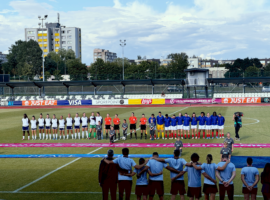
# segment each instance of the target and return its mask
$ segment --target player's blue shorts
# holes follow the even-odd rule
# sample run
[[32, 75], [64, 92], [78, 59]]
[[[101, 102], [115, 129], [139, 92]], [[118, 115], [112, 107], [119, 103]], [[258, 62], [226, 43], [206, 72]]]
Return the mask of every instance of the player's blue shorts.
[[31, 130], [36, 130], [36, 128], [31, 128]]
[[39, 126], [39, 129], [42, 129], [40, 130], [44, 129], [44, 126]]
[[56, 127], [51, 127], [55, 130], [58, 128]]
[[48, 130], [52, 128], [50, 126], [46, 126], [46, 130]]
[[61, 131], [65, 130], [65, 128], [59, 128], [60, 132]]
[[67, 126], [67, 130], [72, 130], [72, 126]]
[[74, 125], [75, 129], [80, 129], [80, 126], [75, 126]]
[[25, 127], [22, 127], [22, 131], [29, 131], [29, 126]]
[[82, 126], [82, 128], [88, 128], [87, 124], [86, 126]]

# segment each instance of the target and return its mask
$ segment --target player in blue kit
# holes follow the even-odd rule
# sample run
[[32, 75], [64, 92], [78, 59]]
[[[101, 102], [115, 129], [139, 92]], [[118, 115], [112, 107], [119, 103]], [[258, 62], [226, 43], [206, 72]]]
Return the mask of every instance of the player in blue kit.
[[[194, 134], [195, 136], [195, 139], [197, 139], [197, 126], [198, 118], [197, 118], [195, 113], [193, 113], [191, 119], [191, 125], [192, 135], [192, 139], [194, 139]], [[195, 134], [194, 133], [195, 131]]]
[[162, 133], [162, 137], [164, 140], [164, 131], [163, 133], [164, 129], [164, 117], [161, 113], [160, 111], [157, 117], [157, 129], [158, 135], [157, 139], [160, 139], [160, 133]]
[[168, 137], [167, 132], [170, 136], [171, 124], [171, 118], [167, 115], [169, 114], [166, 114], [164, 119], [165, 127], [165, 139], [167, 139], [167, 135]]
[[218, 119], [218, 128], [220, 132], [219, 134], [220, 138], [224, 138], [224, 129], [225, 119], [219, 112]]
[[179, 138], [180, 136], [180, 129], [181, 131], [181, 139], [183, 139], [183, 120], [184, 116], [182, 116], [182, 112], [181, 114], [180, 112], [178, 117], [176, 117], [177, 121], [178, 136]]
[[[156, 119], [154, 115], [153, 113], [149, 119], [148, 120], [149, 125], [151, 122], [151, 120], [152, 118], [153, 122], [155, 125], [154, 131], [156, 131]], [[154, 139], [156, 139], [156, 133], [154, 133]], [[152, 139], [150, 134], [150, 141]]]
[[203, 132], [203, 139], [205, 139], [205, 124], [206, 120], [205, 117], [205, 113], [203, 112], [201, 112], [201, 114], [198, 118], [199, 124], [198, 139], [200, 139], [200, 134], [202, 130]]
[[212, 123], [212, 128], [211, 126], [212, 130], [212, 139], [214, 139], [214, 132], [216, 129], [216, 138], [218, 138], [218, 117], [216, 113], [217, 112], [213, 112], [213, 115], [211, 115]]
[[191, 119], [187, 114], [186, 112], [183, 120], [184, 121], [183, 126], [185, 138], [186, 140], [186, 131], [188, 131], [188, 137], [190, 140], [190, 132], [189, 134], [190, 126]]
[[174, 114], [171, 119], [171, 130], [170, 139], [173, 139], [174, 134], [175, 135], [175, 139], [177, 139], [177, 132], [176, 134], [177, 126], [177, 120]]
[[205, 127], [206, 131], [206, 139], [210, 139], [211, 132], [212, 126], [211, 128], [212, 123], [212, 119], [209, 113], [208, 112], [206, 118], [205, 116], [206, 125], [206, 129]]

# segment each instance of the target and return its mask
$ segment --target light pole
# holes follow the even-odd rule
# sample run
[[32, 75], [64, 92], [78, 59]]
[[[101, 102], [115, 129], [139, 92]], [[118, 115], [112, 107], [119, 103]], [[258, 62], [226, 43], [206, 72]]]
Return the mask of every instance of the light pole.
[[[43, 83], [45, 81], [45, 77], [44, 64], [44, 47], [43, 32], [43, 22], [48, 16], [49, 15], [44, 15], [44, 18], [41, 18], [41, 16], [38, 16], [39, 20], [41, 20], [42, 22], [42, 60], [43, 74]], [[43, 93], [44, 91], [44, 86], [43, 88]], [[40, 23], [39, 24], [40, 26]]]
[[124, 79], [124, 48], [126, 45], [126, 40], [122, 41], [121, 39], [120, 41], [120, 45], [122, 48], [122, 57], [123, 61], [122, 59], [123, 71], [123, 81]]

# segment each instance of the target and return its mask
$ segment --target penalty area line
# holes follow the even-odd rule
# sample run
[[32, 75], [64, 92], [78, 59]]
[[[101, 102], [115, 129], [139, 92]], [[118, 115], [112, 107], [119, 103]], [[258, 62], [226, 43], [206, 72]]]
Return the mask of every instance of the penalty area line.
[[[80, 159], [82, 158], [80, 157], [78, 158], [77, 158], [73, 160], [72, 161], [67, 163], [64, 165], [63, 165], [52, 171], [37, 179], [21, 187], [16, 190], [15, 190], [11, 193], [17, 193], [23, 189], [39, 181], [55, 172], [75, 162]], [[104, 147], [100, 147], [88, 153], [89, 154], [91, 154], [101, 149], [102, 148]]]

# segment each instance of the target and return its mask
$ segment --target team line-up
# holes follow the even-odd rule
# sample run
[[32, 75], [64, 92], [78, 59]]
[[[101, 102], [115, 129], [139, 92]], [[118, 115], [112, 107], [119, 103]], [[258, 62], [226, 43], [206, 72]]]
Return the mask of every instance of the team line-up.
[[[104, 125], [103, 127], [103, 119], [99, 112], [95, 114], [93, 111], [89, 119], [84, 112], [81, 118], [77, 112], [73, 119], [70, 114], [64, 119], [62, 115], [57, 120], [55, 113], [51, 119], [49, 114], [47, 114], [44, 120], [42, 112], [37, 120], [33, 115], [31, 121], [25, 113], [22, 120], [23, 141], [25, 138], [25, 132], [28, 131], [28, 140], [30, 140], [29, 127], [31, 123], [32, 139], [37, 140], [36, 132], [38, 127], [39, 131], [39, 140], [50, 139], [58, 139], [58, 127], [59, 129], [59, 139], [69, 139], [69, 131], [71, 134], [71, 139], [90, 139], [93, 132], [94, 139], [103, 139], [102, 128], [104, 128], [106, 133], [106, 139], [108, 139], [108, 134], [111, 136], [116, 136], [116, 131], [118, 134], [118, 139], [120, 139], [120, 130], [121, 121], [118, 117], [117, 113], [113, 119], [107, 114]], [[160, 111], [157, 117], [153, 114], [147, 119], [143, 113], [139, 121], [139, 125], [141, 132], [141, 140], [144, 133], [147, 140], [147, 125], [149, 126], [150, 132], [150, 139], [160, 139], [160, 135], [162, 135], [162, 139], [170, 139], [177, 138], [177, 134], [182, 139], [186, 138], [197, 139], [201, 139], [201, 132], [203, 132], [203, 139], [210, 139], [212, 134], [212, 139], [214, 139], [214, 133], [216, 130], [216, 138], [224, 138], [224, 129], [225, 119], [222, 115], [215, 112], [211, 115], [208, 113], [201, 112], [200, 116], [196, 116], [194, 112], [191, 117], [186, 112], [184, 115], [180, 112], [178, 116], [173, 115], [171, 118], [166, 113], [164, 117]], [[131, 140], [134, 132], [135, 139], [137, 139], [136, 127], [138, 120], [134, 113], [132, 112], [129, 118], [130, 138]], [[121, 127], [123, 132], [123, 138], [127, 140], [127, 131], [128, 127], [127, 120], [123, 118], [123, 122]], [[192, 137], [190, 137], [190, 128], [191, 130]], [[73, 136], [73, 125], [75, 132]], [[79, 133], [82, 128], [82, 135]], [[88, 130], [88, 125], [89, 127], [89, 133]], [[65, 133], [65, 128], [66, 130], [66, 136]]]

